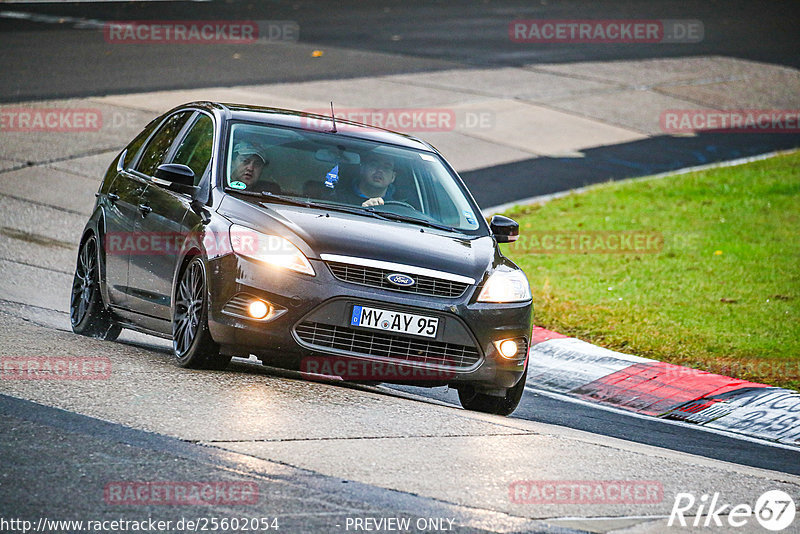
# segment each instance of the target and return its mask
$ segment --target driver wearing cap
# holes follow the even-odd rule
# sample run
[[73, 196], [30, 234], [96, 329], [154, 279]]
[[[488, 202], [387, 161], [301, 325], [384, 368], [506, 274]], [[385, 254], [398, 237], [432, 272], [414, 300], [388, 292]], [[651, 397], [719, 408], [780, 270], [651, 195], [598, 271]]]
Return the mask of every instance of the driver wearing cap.
[[234, 151], [233, 170], [232, 170], [229, 183], [239, 182], [244, 183], [247, 189], [252, 189], [254, 185], [259, 179], [263, 170], [269, 163], [269, 161], [266, 156], [266, 152], [262, 146], [255, 143], [245, 142], [239, 142], [234, 147]]

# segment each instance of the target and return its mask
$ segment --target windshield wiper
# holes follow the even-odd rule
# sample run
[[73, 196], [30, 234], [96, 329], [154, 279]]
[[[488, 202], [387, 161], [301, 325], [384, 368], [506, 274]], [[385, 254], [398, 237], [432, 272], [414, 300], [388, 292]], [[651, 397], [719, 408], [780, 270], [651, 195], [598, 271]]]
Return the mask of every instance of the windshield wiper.
[[338, 204], [326, 203], [315, 203], [315, 206], [318, 207], [348, 213], [366, 216], [368, 216], [385, 220], [390, 220], [382, 213], [380, 213], [369, 207], [361, 207]]
[[366, 216], [386, 220], [400, 221], [434, 228], [446, 231], [455, 231], [453, 227], [414, 217], [388, 212], [380, 212], [371, 207], [361, 207], [302, 200], [292, 197], [277, 194], [265, 191], [259, 192], [240, 190], [230, 188], [225, 190], [246, 196], [256, 197], [275, 202], [302, 207], [324, 209]]
[[262, 196], [261, 192], [248, 191], [225, 187], [224, 191], [228, 193], [234, 193], [246, 196], [256, 197], [260, 197]]
[[322, 202], [316, 202], [309, 200], [302, 200], [265, 191], [259, 192], [240, 190], [229, 188], [226, 191], [247, 196], [256, 197], [271, 201], [292, 205], [311, 208], [324, 209], [372, 217], [387, 220], [391, 220], [382, 214], [375, 211], [371, 208], [367, 208]]
[[233, 189], [229, 187], [226, 191], [246, 196], [255, 197], [285, 204], [307, 207], [311, 207], [318, 206], [314, 203], [287, 196], [280, 195], [265, 191], [259, 192]]
[[270, 201], [299, 206], [306, 207], [317, 207], [318, 205], [313, 202], [309, 201], [301, 200], [299, 198], [286, 196], [273, 193], [265, 191], [260, 192], [260, 196]]
[[453, 227], [414, 217], [402, 215], [391, 212], [379, 211], [372, 207], [364, 207], [341, 205], [340, 204], [316, 203], [316, 206], [324, 207], [339, 211], [370, 216], [386, 220], [402, 221], [443, 230], [448, 231], [456, 231]]
[[391, 212], [380, 212], [381, 215], [388, 219], [406, 222], [434, 228], [447, 231], [455, 231], [454, 227], [434, 222], [424, 219], [398, 214]]

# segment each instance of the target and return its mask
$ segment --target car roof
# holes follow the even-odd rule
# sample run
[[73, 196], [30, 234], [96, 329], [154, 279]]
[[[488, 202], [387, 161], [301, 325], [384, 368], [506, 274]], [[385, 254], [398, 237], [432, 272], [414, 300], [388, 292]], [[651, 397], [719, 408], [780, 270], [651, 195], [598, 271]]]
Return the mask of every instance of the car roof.
[[[222, 119], [261, 122], [281, 126], [332, 133], [330, 116], [300, 111], [240, 104], [210, 102], [204, 101], [184, 104], [174, 109], [197, 108], [221, 115]], [[360, 123], [336, 118], [336, 126], [345, 125], [355, 126], [358, 128], [346, 129], [340, 129], [335, 134], [351, 138], [391, 144], [419, 150], [437, 152], [435, 148], [428, 143], [413, 136]], [[324, 128], [313, 127], [312, 125], [325, 125]]]

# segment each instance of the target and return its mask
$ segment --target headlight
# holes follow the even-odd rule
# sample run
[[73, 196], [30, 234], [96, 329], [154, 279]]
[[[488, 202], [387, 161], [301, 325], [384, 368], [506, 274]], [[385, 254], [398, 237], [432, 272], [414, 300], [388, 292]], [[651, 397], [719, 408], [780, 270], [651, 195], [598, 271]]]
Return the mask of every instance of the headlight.
[[283, 237], [265, 234], [239, 225], [232, 225], [230, 229], [230, 235], [233, 251], [237, 254], [258, 260], [268, 264], [310, 275], [315, 276], [313, 268], [304, 254], [293, 244]]
[[531, 290], [527, 279], [524, 273], [520, 270], [514, 270], [510, 271], [495, 271], [489, 278], [485, 284], [478, 298], [478, 302], [485, 302], [504, 303], [526, 301], [531, 299]]

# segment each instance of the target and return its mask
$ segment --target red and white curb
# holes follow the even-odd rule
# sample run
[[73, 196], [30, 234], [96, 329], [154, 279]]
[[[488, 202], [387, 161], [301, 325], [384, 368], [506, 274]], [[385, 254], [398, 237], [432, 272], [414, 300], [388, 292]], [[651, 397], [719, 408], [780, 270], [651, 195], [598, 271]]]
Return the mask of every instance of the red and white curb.
[[800, 447], [800, 393], [793, 391], [612, 351], [534, 326], [529, 356], [528, 385], [587, 401], [655, 417], [681, 420], [712, 428]]

